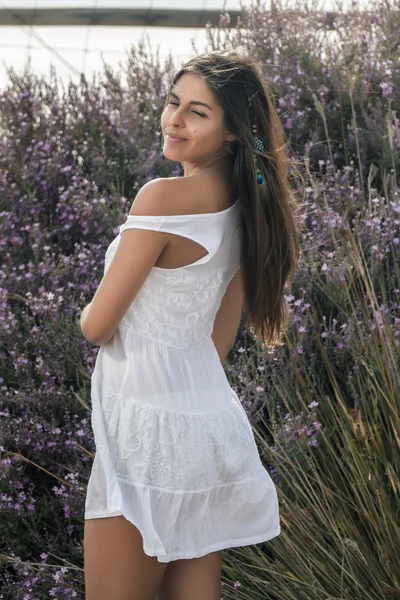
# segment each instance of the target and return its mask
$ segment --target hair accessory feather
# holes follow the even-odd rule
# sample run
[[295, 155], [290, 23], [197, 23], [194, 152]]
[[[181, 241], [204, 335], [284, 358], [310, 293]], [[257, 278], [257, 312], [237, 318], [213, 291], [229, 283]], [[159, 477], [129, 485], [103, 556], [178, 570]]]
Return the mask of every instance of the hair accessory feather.
[[[257, 127], [255, 122], [252, 127], [253, 136], [254, 136], [253, 144], [253, 148], [259, 152], [264, 152], [265, 150], [264, 146], [261, 140], [257, 135]], [[256, 169], [257, 184], [261, 186], [265, 185], [265, 179], [263, 175], [259, 169]], [[257, 157], [256, 152], [253, 155], [254, 162], [256, 165]], [[251, 98], [248, 98], [249, 106], [250, 108], [252, 105]]]

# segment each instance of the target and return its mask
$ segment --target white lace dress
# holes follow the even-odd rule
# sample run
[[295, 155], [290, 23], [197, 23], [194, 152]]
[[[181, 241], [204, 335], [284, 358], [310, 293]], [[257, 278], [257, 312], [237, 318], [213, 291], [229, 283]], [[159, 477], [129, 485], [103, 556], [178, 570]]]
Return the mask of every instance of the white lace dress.
[[[230, 386], [211, 337], [214, 319], [228, 284], [240, 265], [240, 206], [237, 202], [226, 210], [216, 213], [189, 215], [145, 216], [129, 215], [119, 232], [129, 228], [140, 228], [166, 231], [192, 239], [204, 246], [209, 253], [190, 265], [173, 269], [154, 267], [117, 328], [111, 340], [99, 348], [91, 383], [92, 422], [96, 451], [86, 495], [85, 519], [122, 515], [137, 527], [142, 535], [144, 552], [162, 562], [203, 556], [213, 551], [263, 542], [281, 534], [277, 491], [269, 474], [261, 463], [250, 423], [236, 393]], [[105, 272], [119, 243], [120, 233], [108, 247], [105, 257]]]

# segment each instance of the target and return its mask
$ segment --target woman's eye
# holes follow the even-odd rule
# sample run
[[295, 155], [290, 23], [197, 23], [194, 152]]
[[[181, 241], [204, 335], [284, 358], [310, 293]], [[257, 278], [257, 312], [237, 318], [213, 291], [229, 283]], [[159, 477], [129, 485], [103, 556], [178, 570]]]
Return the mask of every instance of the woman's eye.
[[[207, 116], [203, 114], [196, 111], [191, 111], [193, 112], [201, 117], [205, 117]], [[177, 105], [178, 107], [178, 103], [170, 101], [167, 103], [170, 104]]]

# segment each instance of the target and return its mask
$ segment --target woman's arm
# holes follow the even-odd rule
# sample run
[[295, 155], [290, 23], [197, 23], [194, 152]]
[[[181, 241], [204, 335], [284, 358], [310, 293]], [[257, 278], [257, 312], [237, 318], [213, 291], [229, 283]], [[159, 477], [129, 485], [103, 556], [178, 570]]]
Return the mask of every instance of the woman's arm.
[[86, 317], [91, 304], [90, 302], [87, 306], [85, 306], [81, 314], [80, 319], [80, 325], [81, 331], [85, 338], [86, 339], [87, 339], [83, 332], [84, 323], [85, 317]]
[[80, 317], [80, 324], [82, 330], [82, 325], [89, 308], [91, 304], [90, 302], [83, 310]]
[[215, 318], [213, 326], [212, 336], [211, 336], [219, 356], [223, 365], [230, 350], [235, 342], [242, 314], [244, 298], [243, 284], [241, 274], [241, 269], [239, 268], [232, 278], [228, 285]]

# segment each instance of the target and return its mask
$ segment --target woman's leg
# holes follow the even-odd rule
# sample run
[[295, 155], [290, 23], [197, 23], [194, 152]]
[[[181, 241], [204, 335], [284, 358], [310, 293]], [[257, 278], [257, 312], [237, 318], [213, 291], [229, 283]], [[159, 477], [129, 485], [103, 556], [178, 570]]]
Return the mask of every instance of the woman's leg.
[[221, 594], [222, 551], [217, 551], [199, 558], [189, 559], [182, 559], [169, 562], [157, 596], [157, 600], [221, 600]]
[[85, 520], [84, 545], [85, 600], [154, 600], [164, 574], [169, 563], [159, 563], [156, 557], [151, 557], [145, 554], [143, 548], [143, 539], [138, 529], [122, 516], [109, 517]]

